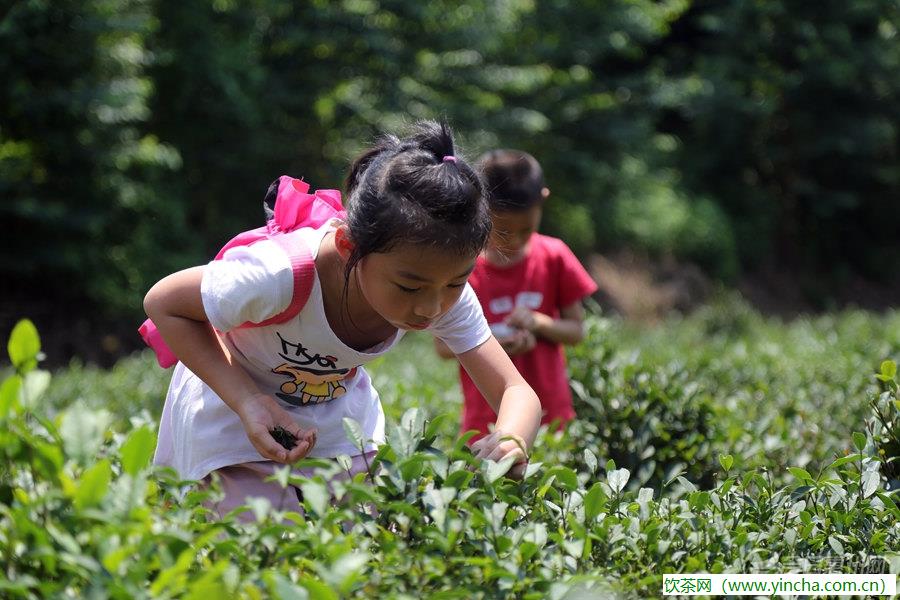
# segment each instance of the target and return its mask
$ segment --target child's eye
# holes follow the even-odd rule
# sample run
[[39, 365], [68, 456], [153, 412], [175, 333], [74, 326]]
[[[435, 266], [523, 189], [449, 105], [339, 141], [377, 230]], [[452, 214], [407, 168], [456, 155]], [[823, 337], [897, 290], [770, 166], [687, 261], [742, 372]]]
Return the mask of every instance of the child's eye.
[[464, 286], [466, 284], [464, 283], [461, 283], [457, 284], [448, 284], [448, 287], [453, 288], [460, 288]]
[[395, 284], [399, 289], [405, 293], [414, 293], [420, 290], [418, 289], [420, 288], [409, 288], [395, 283]]

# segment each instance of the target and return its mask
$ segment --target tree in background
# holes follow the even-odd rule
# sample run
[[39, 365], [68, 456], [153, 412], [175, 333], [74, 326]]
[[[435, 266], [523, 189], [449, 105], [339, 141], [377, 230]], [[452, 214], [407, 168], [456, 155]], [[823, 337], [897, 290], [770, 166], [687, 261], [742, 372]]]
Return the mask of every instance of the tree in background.
[[796, 3], [694, 0], [535, 1], [267, 0], [110, 0], [43, 2], [35, 0], [11, 5], [0, 20], [0, 63], [6, 84], [0, 96], [0, 206], [5, 232], [0, 269], [13, 301], [79, 301], [82, 312], [138, 316], [142, 294], [162, 274], [207, 260], [232, 233], [261, 223], [260, 200], [268, 183], [283, 172], [306, 177], [314, 186], [337, 187], [349, 160], [378, 133], [419, 118], [448, 117], [470, 158], [495, 146], [520, 147], [540, 158], [554, 194], [547, 212], [547, 228], [583, 252], [630, 246], [695, 262], [727, 282], [750, 269], [777, 268], [833, 285], [846, 273], [885, 278], [900, 257], [900, 226], [890, 213], [900, 195], [897, 124], [900, 120], [900, 8], [892, 1]]
[[178, 150], [142, 130], [150, 114], [147, 102], [154, 88], [145, 71], [152, 58], [144, 43], [155, 22], [148, 2], [137, 0], [124, 2], [82, 1], [24, 2], [14, 4], [3, 17], [0, 29], [0, 71], [5, 82], [0, 97], [0, 191], [5, 199], [0, 206], [4, 231], [0, 266], [9, 294], [5, 301], [35, 301], [32, 310], [46, 310], [45, 302], [90, 301], [79, 306], [85, 312], [101, 309], [120, 314], [133, 308], [150, 271], [173, 268], [185, 257], [175, 241], [185, 229], [180, 198], [160, 196], [156, 190], [165, 177], [178, 172], [181, 165]]
[[[710, 197], [729, 214], [744, 267], [767, 265], [798, 272], [809, 271], [811, 282], [825, 273], [857, 272], [871, 278], [886, 279], [900, 260], [900, 221], [889, 216], [900, 198], [900, 38], [900, 5], [889, 0], [869, 0], [849, 3], [832, 0], [814, 3], [696, 1], [675, 27], [662, 52], [669, 73], [688, 93], [670, 102], [665, 89], [660, 90], [662, 114], [659, 129], [675, 135], [681, 141], [673, 163], [684, 176], [684, 186]], [[814, 291], [827, 296], [827, 288]]]

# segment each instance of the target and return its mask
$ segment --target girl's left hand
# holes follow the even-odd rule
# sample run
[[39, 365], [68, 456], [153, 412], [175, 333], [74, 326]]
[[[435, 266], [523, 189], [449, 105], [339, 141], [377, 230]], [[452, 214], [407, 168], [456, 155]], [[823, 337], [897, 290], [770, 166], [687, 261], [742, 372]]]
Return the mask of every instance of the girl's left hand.
[[[259, 453], [264, 458], [285, 464], [292, 464], [306, 456], [316, 443], [317, 433], [316, 429], [302, 430], [288, 412], [279, 406], [274, 398], [260, 393], [246, 399], [240, 406], [239, 416], [249, 439]], [[294, 436], [296, 444], [291, 450], [283, 448], [270, 432], [276, 427], [280, 427]]]
[[476, 458], [491, 460], [498, 462], [510, 456], [517, 457], [507, 475], [515, 479], [521, 479], [524, 474], [528, 464], [527, 446], [521, 436], [496, 430], [495, 431], [473, 443], [471, 449], [475, 454]]

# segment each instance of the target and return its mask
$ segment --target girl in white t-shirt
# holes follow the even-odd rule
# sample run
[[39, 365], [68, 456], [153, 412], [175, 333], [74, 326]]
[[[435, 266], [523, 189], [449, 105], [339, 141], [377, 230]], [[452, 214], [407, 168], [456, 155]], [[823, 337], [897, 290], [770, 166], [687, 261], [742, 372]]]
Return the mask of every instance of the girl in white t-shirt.
[[[306, 456], [330, 458], [343, 454], [354, 455], [354, 469], [362, 469], [367, 459], [344, 436], [343, 417], [359, 422], [368, 441], [365, 452], [370, 455], [384, 439], [384, 417], [378, 396], [363, 365], [390, 350], [407, 330], [427, 330], [451, 348], [498, 415], [495, 432], [472, 446], [478, 458], [497, 460], [516, 455], [514, 474], [522, 473], [541, 418], [540, 402], [491, 333], [467, 279], [490, 231], [490, 220], [481, 179], [454, 151], [452, 134], [446, 125], [423, 121], [407, 139], [386, 135], [352, 164], [346, 183], [348, 203], [346, 218], [291, 232], [309, 246], [315, 265], [310, 296], [297, 316], [281, 324], [241, 328], [241, 324], [263, 322], [283, 312], [291, 301], [294, 273], [288, 256], [271, 240], [229, 249], [220, 260], [172, 274], [158, 282], [146, 295], [143, 307], [178, 360], [163, 410], [155, 463], [174, 467], [184, 479], [200, 480], [217, 471], [227, 497], [218, 507], [221, 514], [243, 503], [247, 496], [266, 495], [282, 509], [299, 509], [296, 499], [265, 479], [279, 463], [291, 464]], [[298, 443], [289, 451], [272, 436], [276, 426], [291, 432]]]

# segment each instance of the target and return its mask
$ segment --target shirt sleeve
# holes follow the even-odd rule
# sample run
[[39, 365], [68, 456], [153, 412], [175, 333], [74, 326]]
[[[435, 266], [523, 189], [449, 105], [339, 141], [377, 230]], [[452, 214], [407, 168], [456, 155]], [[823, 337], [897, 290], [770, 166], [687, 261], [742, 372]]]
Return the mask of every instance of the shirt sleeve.
[[584, 268], [578, 259], [565, 243], [560, 240], [558, 249], [557, 260], [558, 275], [557, 280], [559, 286], [558, 295], [560, 308], [567, 307], [597, 291], [598, 287], [596, 283]]
[[212, 261], [205, 267], [201, 283], [201, 296], [204, 309], [210, 322], [217, 330], [225, 332], [247, 322], [259, 323], [284, 311], [290, 302], [293, 292], [293, 275], [289, 258], [277, 245], [269, 241], [262, 241], [252, 245], [236, 247], [227, 251], [222, 259]]
[[491, 333], [480, 304], [472, 287], [467, 283], [461, 296], [449, 311], [429, 327], [429, 331], [444, 342], [454, 354], [461, 354], [482, 344], [490, 338]]

